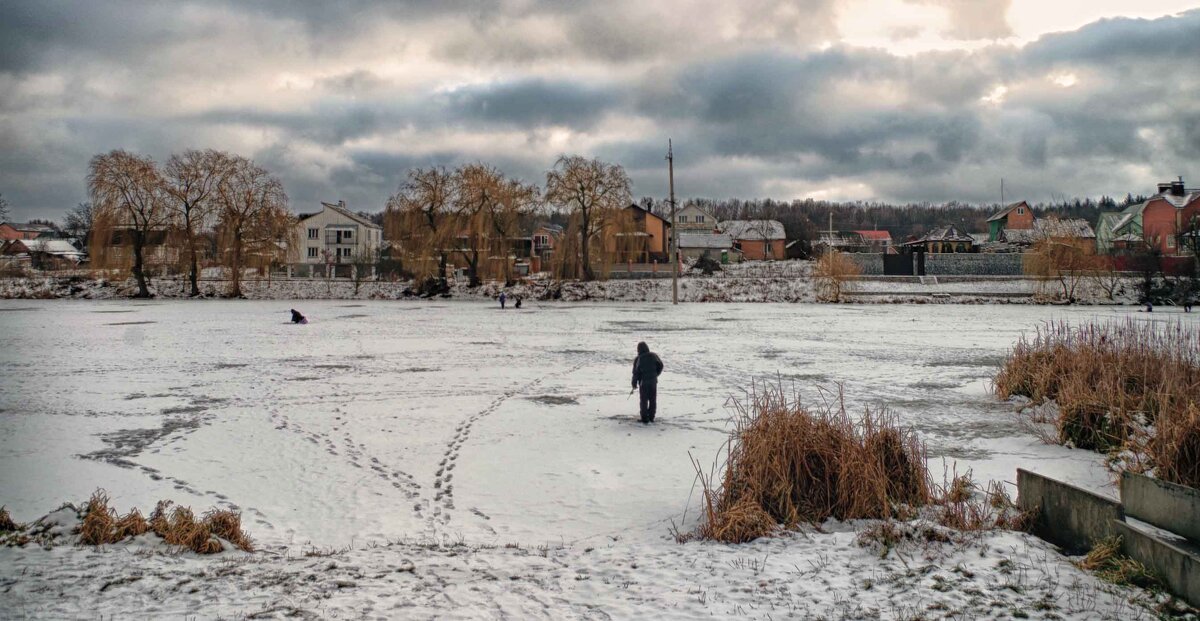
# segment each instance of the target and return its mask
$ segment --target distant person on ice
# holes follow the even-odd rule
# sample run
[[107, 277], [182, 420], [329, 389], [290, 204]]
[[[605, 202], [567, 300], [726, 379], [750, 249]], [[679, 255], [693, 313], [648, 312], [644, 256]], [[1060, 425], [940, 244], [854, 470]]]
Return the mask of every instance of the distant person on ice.
[[502, 309], [504, 309], [506, 304], [507, 296], [505, 292], [501, 292], [499, 296], [499, 300], [501, 308]]
[[297, 324], [307, 324], [307, 318], [295, 309], [290, 309], [291, 315], [291, 319], [292, 323]]
[[646, 424], [654, 421], [656, 410], [656, 398], [657, 380], [663, 369], [663, 364], [660, 358], [649, 350], [648, 345], [644, 342], [639, 342], [637, 346], [638, 354], [633, 363], [632, 378], [632, 387], [636, 389], [640, 388], [639, 399], [641, 422]]

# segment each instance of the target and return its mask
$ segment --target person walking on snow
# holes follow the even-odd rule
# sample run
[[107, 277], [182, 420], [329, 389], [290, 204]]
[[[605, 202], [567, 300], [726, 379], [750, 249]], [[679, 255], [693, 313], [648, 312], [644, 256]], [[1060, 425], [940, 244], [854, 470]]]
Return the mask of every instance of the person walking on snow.
[[648, 345], [644, 342], [639, 342], [637, 346], [638, 354], [633, 363], [632, 378], [632, 387], [639, 390], [639, 404], [641, 423], [646, 424], [654, 421], [656, 409], [657, 380], [663, 369], [663, 364], [660, 358], [649, 350]]
[[505, 307], [505, 305], [507, 298], [507, 296], [505, 292], [501, 292], [499, 296], [499, 300], [502, 311]]

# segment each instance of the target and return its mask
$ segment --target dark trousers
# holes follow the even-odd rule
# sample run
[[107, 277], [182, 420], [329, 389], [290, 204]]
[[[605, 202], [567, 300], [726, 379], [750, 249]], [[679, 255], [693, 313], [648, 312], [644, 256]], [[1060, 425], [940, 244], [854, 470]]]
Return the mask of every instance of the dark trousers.
[[640, 414], [642, 422], [651, 422], [654, 420], [656, 411], [656, 396], [657, 388], [655, 383], [641, 382], [639, 390]]

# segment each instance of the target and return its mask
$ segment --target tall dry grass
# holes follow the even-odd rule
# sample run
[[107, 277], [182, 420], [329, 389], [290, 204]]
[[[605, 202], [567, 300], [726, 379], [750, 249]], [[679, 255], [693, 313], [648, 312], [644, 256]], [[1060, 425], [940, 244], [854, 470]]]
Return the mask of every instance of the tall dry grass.
[[1061, 443], [1108, 453], [1127, 453], [1165, 480], [1200, 488], [1200, 331], [1177, 322], [1160, 323], [1128, 320], [1076, 326], [1063, 322], [1044, 324], [1032, 337], [1019, 340], [994, 381], [998, 397], [1006, 399], [1020, 394], [1038, 403], [1054, 399], [1059, 410], [1054, 439]]
[[791, 528], [801, 523], [818, 523], [827, 519], [892, 518], [910, 508], [928, 504], [933, 494], [926, 463], [926, 449], [912, 430], [901, 427], [890, 412], [866, 410], [860, 418], [848, 415], [841, 396], [816, 408], [805, 407], [796, 395], [786, 393], [782, 385], [757, 385], [744, 401], [735, 403], [735, 428], [725, 449], [725, 459], [720, 476], [706, 475], [697, 464], [703, 491], [703, 518], [699, 528], [681, 539], [696, 537], [738, 544], [771, 534], [780, 526]]
[[227, 541], [239, 549], [250, 552], [254, 549], [252, 540], [242, 529], [239, 514], [226, 510], [212, 509], [197, 520], [189, 507], [173, 506], [172, 501], [159, 501], [147, 520], [135, 507], [122, 517], [109, 504], [109, 497], [104, 490], [97, 490], [85, 505], [80, 533], [80, 543], [88, 545], [112, 544], [153, 531], [168, 544], [181, 546], [199, 554], [211, 554], [221, 552], [224, 548], [221, 540]]

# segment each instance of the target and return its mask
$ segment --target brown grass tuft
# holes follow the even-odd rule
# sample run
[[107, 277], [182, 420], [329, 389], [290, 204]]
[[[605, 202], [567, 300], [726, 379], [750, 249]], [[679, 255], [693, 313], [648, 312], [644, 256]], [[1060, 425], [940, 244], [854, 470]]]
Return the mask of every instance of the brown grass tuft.
[[995, 379], [996, 394], [1003, 400], [1020, 394], [1037, 402], [1056, 400], [1059, 410], [1054, 441], [1106, 453], [1124, 453], [1131, 456], [1114, 462], [1144, 464], [1164, 480], [1200, 488], [1200, 330], [1173, 321], [1163, 325], [1142, 321], [1127, 320], [1080, 326], [1052, 322], [1040, 328], [1035, 336], [1018, 342]]
[[1077, 565], [1082, 569], [1094, 572], [1101, 578], [1114, 584], [1130, 585], [1153, 590], [1162, 590], [1162, 583], [1160, 578], [1143, 564], [1120, 553], [1122, 541], [1121, 536], [1110, 536], [1095, 543], [1092, 549]]
[[782, 386], [756, 386], [744, 402], [735, 402], [735, 428], [726, 446], [727, 455], [719, 485], [698, 468], [704, 492], [704, 518], [694, 537], [739, 543], [768, 535], [780, 525], [790, 528], [802, 523], [818, 523], [828, 519], [891, 518], [908, 508], [928, 504], [932, 493], [925, 461], [925, 449], [912, 430], [901, 428], [891, 413], [866, 411], [859, 419], [850, 418], [839, 395], [835, 402], [814, 410], [802, 406], [797, 397], [786, 395]]
[[199, 554], [211, 554], [221, 552], [224, 548], [221, 540], [227, 541], [239, 549], [249, 552], [254, 551], [252, 539], [242, 530], [240, 514], [227, 510], [210, 510], [198, 521], [190, 508], [174, 505], [171, 501], [163, 500], [157, 503], [148, 520], [136, 508], [120, 518], [108, 505], [109, 499], [104, 490], [97, 490], [85, 506], [83, 523], [80, 534], [80, 543], [91, 545], [114, 543], [152, 531], [168, 544], [184, 547]]
[[19, 530], [19, 525], [13, 521], [10, 514], [4, 506], [0, 506], [0, 532], [9, 532]]

